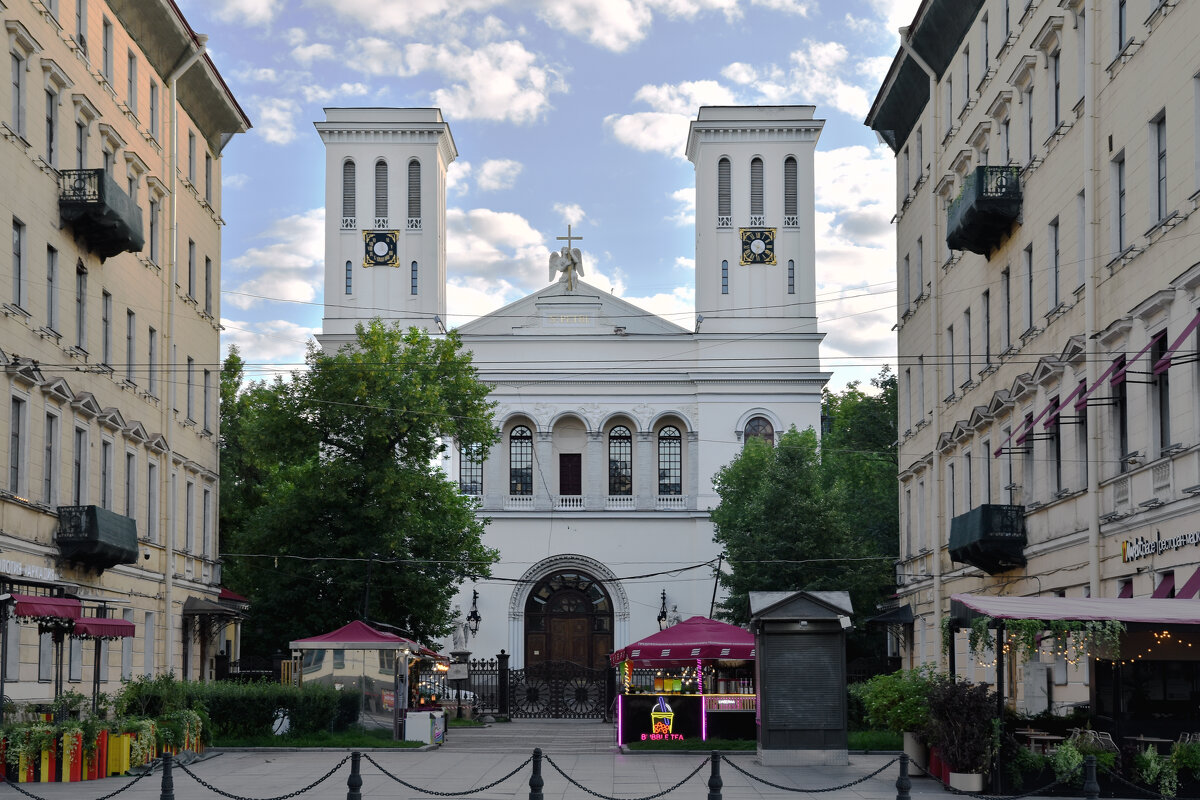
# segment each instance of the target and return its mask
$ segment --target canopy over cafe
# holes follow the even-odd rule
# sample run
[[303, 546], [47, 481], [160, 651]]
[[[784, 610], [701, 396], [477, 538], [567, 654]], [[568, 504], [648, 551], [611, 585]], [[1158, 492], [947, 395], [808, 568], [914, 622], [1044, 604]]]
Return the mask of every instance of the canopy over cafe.
[[[1047, 643], [1076, 660], [1087, 660], [1091, 673], [1089, 705], [1093, 728], [1110, 732], [1116, 740], [1141, 735], [1176, 740], [1181, 732], [1194, 732], [1200, 692], [1200, 629], [1200, 606], [1168, 597], [1133, 598], [1000, 597], [959, 594], [951, 596], [951, 631], [985, 627], [992, 637], [996, 666], [998, 701], [1002, 708], [1013, 688], [1006, 686], [1006, 657], [1012, 660], [1013, 631], [1037, 631], [1038, 648]], [[1109, 643], [1095, 632], [1119, 630], [1110, 623], [1119, 623], [1124, 628]], [[1062, 633], [1074, 642], [1051, 642], [1050, 635], [1056, 630]], [[950, 673], [955, 673], [954, 650], [950, 648]]]

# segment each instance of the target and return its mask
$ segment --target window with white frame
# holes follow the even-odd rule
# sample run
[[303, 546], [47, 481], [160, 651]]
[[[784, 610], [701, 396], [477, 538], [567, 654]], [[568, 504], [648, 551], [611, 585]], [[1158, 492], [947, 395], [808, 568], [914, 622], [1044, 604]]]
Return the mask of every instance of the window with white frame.
[[136, 383], [136, 330], [137, 324], [135, 312], [131, 309], [127, 309], [127, 319], [126, 348], [125, 357], [126, 361], [125, 378], [130, 384]]
[[11, 52], [11, 99], [12, 103], [10, 120], [13, 131], [20, 136], [25, 136], [26, 100], [26, 71], [28, 63], [28, 56], [23, 53]]
[[148, 327], [148, 360], [147, 367], [148, 375], [147, 379], [148, 385], [148, 391], [151, 396], [157, 397], [158, 387], [158, 337], [157, 330], [153, 327]]
[[787, 267], [787, 292], [790, 296], [795, 294], [795, 267], [794, 260], [789, 259]]
[[212, 396], [212, 374], [210, 370], [205, 369], [203, 372], [203, 388], [202, 399], [203, 403], [202, 418], [202, 430], [206, 432], [212, 432], [211, 416]]
[[12, 220], [12, 275], [13, 279], [12, 288], [13, 305], [23, 309], [27, 302], [27, 291], [26, 284], [27, 278], [26, 249], [26, 225], [15, 217]]
[[161, 201], [155, 196], [151, 196], [148, 205], [148, 225], [149, 231], [148, 242], [148, 259], [153, 264], [159, 264], [160, 242], [160, 215]]
[[59, 439], [60, 417], [56, 411], [47, 408], [45, 416], [43, 446], [42, 500], [48, 506], [54, 507], [58, 505], [58, 476], [60, 465], [60, 443]]
[[1153, 221], [1157, 223], [1164, 221], [1169, 214], [1167, 192], [1167, 132], [1165, 110], [1151, 121], [1150, 131], [1151, 135], [1151, 151], [1153, 159], [1152, 172], [1156, 185], [1152, 188], [1154, 200], [1153, 215]]
[[155, 543], [158, 541], [158, 513], [160, 486], [159, 488], [158, 463], [152, 459], [147, 461], [147, 478], [146, 482], [147, 498], [147, 510], [145, 530], [145, 535], [148, 540]]
[[531, 496], [533, 492], [532, 478], [533, 464], [533, 449], [532, 434], [529, 428], [522, 425], [514, 428], [509, 436], [509, 494], [515, 496]]
[[1050, 310], [1056, 309], [1061, 302], [1060, 295], [1060, 229], [1059, 220], [1056, 216], [1048, 225], [1048, 253], [1050, 261], [1050, 268], [1048, 277], [1049, 299]]
[[483, 496], [483, 473], [484, 451], [481, 445], [475, 443], [464, 447], [460, 445], [458, 449], [459, 461], [459, 491], [463, 494], [476, 497]]
[[197, 141], [195, 133], [189, 130], [187, 141], [187, 177], [189, 182], [194, 186], [196, 182], [197, 168]]
[[75, 40], [83, 54], [86, 62], [87, 50], [87, 0], [76, 0], [75, 4], [76, 16]]
[[351, 260], [347, 260], [345, 263], [345, 294], [348, 295], [352, 294], [353, 269]]
[[721, 294], [725, 295], [729, 294], [729, 266], [727, 260], [723, 260], [721, 264]]
[[184, 527], [184, 552], [193, 553], [195, 545], [195, 484], [188, 479], [185, 483], [185, 504]]
[[1050, 77], [1051, 84], [1050, 91], [1051, 130], [1056, 130], [1063, 123], [1061, 108], [1061, 52], [1057, 50], [1049, 57]]
[[131, 113], [136, 117], [138, 112], [138, 60], [136, 56], [132, 51], [127, 51], [127, 98], [126, 102]]
[[717, 212], [718, 218], [717, 227], [727, 227], [731, 225], [731, 164], [730, 159], [724, 157], [718, 160], [717, 179]]
[[101, 321], [102, 325], [101, 358], [101, 364], [110, 365], [112, 361], [112, 295], [106, 291], [102, 291], [102, 298]]
[[408, 164], [408, 230], [419, 230], [421, 226], [421, 165], [418, 159], [412, 158]]
[[71, 482], [71, 504], [76, 505], [82, 505], [87, 504], [88, 496], [87, 486], [88, 466], [88, 432], [86, 428], [76, 427], [73, 433], [72, 467]]
[[1113, 207], [1113, 234], [1116, 254], [1123, 253], [1127, 246], [1126, 217], [1126, 173], [1125, 154], [1123, 149], [1112, 161], [1113, 183], [1114, 188]]
[[658, 495], [663, 496], [677, 496], [682, 495], [682, 439], [679, 429], [673, 426], [666, 426], [658, 432]]
[[1024, 100], [1026, 131], [1026, 163], [1031, 164], [1034, 158], [1036, 142], [1034, 128], [1034, 121], [1035, 117], [1033, 105], [1034, 92], [1034, 88], [1031, 83], [1024, 93]]
[[213, 313], [213, 290], [214, 286], [213, 267], [213, 263], [211, 258], [206, 256], [204, 260], [204, 277], [205, 283], [204, 312], [210, 315]]
[[45, 92], [45, 160], [52, 167], [57, 167], [57, 110], [59, 102], [59, 93], [53, 89], [47, 88]]
[[137, 506], [137, 457], [135, 451], [127, 450], [125, 454], [124, 493], [124, 515], [132, 519], [136, 518]]
[[196, 296], [196, 260], [197, 254], [195, 242], [189, 238], [188, 244], [187, 279], [187, 297], [194, 300]]
[[47, 303], [46, 326], [49, 330], [57, 332], [59, 324], [58, 304], [58, 252], [53, 246], [47, 246], [46, 271], [46, 291]]
[[6, 485], [9, 492], [18, 496], [24, 496], [26, 492], [26, 470], [27, 458], [26, 449], [28, 442], [28, 402], [20, 397], [12, 396], [10, 402], [9, 439], [9, 467]]
[[100, 457], [100, 506], [107, 510], [113, 510], [113, 484], [114, 474], [113, 451], [113, 441], [102, 437]]
[[101, 69], [103, 77], [110, 85], [113, 81], [114, 77], [114, 42], [113, 40], [114, 32], [112, 23], [105, 17], [102, 21], [102, 58]]
[[149, 84], [148, 99], [149, 132], [153, 138], [157, 139], [159, 135], [159, 97], [160, 87], [155, 81], [151, 80]]
[[344, 229], [356, 227], [356, 163], [352, 160], [345, 160], [342, 167], [342, 227]]
[[418, 294], [419, 282], [419, 267], [417, 261], [412, 261], [410, 268], [410, 291], [411, 295], [415, 296]]
[[1035, 306], [1034, 291], [1034, 281], [1033, 244], [1028, 244], [1022, 252], [1022, 266], [1025, 285], [1023, 309], [1024, 313], [1023, 324], [1026, 335], [1034, 329], [1034, 310]]
[[799, 225], [798, 214], [798, 187], [797, 160], [792, 156], [788, 156], [784, 162], [784, 226], [795, 226]]
[[202, 489], [201, 518], [201, 536], [204, 558], [211, 558], [214, 551], [213, 542], [212, 517], [212, 490], [207, 486]]

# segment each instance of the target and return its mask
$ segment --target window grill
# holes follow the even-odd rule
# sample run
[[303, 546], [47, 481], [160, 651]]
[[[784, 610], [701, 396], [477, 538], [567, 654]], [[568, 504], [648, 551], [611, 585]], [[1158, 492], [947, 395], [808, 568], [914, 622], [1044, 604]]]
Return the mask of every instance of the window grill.
[[784, 226], [798, 226], [797, 173], [797, 160], [790, 156], [785, 159], [784, 166]]
[[[421, 206], [421, 169], [420, 162], [416, 159], [411, 159], [408, 165], [408, 206], [409, 230], [420, 230]], [[417, 220], [417, 226], [413, 227], [413, 220]]]
[[343, 165], [342, 229], [353, 229], [355, 225], [356, 209], [356, 166], [354, 161], [348, 159]]
[[757, 157], [751, 160], [750, 191], [750, 210], [751, 218], [764, 215], [763, 200], [763, 160]]
[[[375, 214], [377, 227], [385, 227], [388, 214], [388, 164], [382, 159], [375, 164]], [[380, 218], [385, 221], [383, 226], [379, 225]]]
[[[727, 158], [722, 158], [718, 163], [717, 213], [720, 227], [728, 227], [731, 223], [731, 161]], [[721, 225], [721, 220], [725, 220], [725, 225]]]

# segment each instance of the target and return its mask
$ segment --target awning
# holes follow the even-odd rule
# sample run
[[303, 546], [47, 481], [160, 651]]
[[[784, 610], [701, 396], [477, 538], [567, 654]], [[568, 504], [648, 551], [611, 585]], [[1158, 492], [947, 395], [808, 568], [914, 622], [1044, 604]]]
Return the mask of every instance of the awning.
[[191, 596], [186, 599], [183, 606], [183, 615], [199, 616], [199, 615], [222, 616], [233, 618], [239, 618], [243, 615], [235, 608], [198, 597]]
[[42, 621], [59, 620], [74, 620], [82, 615], [82, 606], [79, 600], [68, 598], [35, 596], [18, 594], [12, 594], [11, 599], [15, 601], [14, 616], [20, 619], [25, 619]]
[[1152, 598], [1160, 599], [1164, 599], [1172, 597], [1172, 592], [1175, 587], [1175, 581], [1174, 572], [1166, 572], [1152, 594]]
[[1175, 594], [1175, 599], [1191, 600], [1200, 590], [1200, 566]]
[[1197, 313], [1165, 353], [1153, 366], [1152, 370], [1155, 375], [1161, 374], [1170, 368], [1172, 355], [1182, 344], [1186, 339], [1200, 324], [1200, 313]]
[[755, 659], [755, 639], [752, 633], [737, 626], [699, 616], [695, 616], [618, 650], [610, 656], [610, 663], [614, 666], [626, 660], [633, 660], [639, 668], [679, 663], [694, 664], [697, 659], [710, 660], [715, 659], [746, 660]]
[[89, 617], [76, 618], [73, 634], [76, 638], [110, 639], [131, 637], [135, 635], [135, 623], [121, 619]]
[[1043, 424], [1043, 430], [1047, 430], [1056, 423], [1063, 410], [1067, 408], [1072, 400], [1077, 395], [1084, 391], [1086, 385], [1086, 381], [1081, 381], [1076, 385], [1075, 389], [1070, 392], [1066, 398], [1061, 399], [1050, 415]]
[[397, 651], [406, 649], [419, 656], [426, 648], [414, 641], [398, 635], [378, 630], [363, 622], [356, 620], [331, 632], [289, 642], [289, 648], [293, 650], [335, 649], [350, 650], [388, 650]]
[[970, 618], [981, 615], [994, 619], [1021, 619], [1089, 621], [1118, 621], [1128, 623], [1167, 624], [1200, 624], [1200, 604], [1180, 603], [1172, 599], [1136, 598], [997, 597], [956, 594], [951, 597], [951, 618], [961, 624], [969, 624]]
[[878, 625], [901, 624], [909, 625], [914, 624], [915, 619], [910, 605], [904, 604], [888, 610], [865, 621], [867, 625], [877, 624]]

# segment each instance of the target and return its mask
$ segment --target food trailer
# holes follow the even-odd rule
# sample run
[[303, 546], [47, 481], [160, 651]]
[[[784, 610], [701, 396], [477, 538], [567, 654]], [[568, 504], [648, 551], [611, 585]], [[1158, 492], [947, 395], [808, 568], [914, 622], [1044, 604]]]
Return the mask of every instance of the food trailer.
[[618, 743], [622, 745], [636, 741], [682, 741], [690, 739], [757, 739], [756, 713], [757, 703], [754, 681], [755, 644], [753, 635], [740, 627], [702, 617], [696, 616], [616, 651], [609, 659], [617, 671], [617, 711]]

